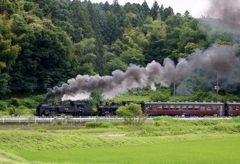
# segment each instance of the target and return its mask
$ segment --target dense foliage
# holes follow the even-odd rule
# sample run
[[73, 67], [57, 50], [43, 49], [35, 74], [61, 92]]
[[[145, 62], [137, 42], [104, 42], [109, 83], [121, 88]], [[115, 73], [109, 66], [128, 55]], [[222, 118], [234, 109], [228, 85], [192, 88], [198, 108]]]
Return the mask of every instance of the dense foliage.
[[131, 103], [128, 106], [128, 104], [124, 106], [119, 107], [116, 112], [116, 114], [123, 117], [126, 122], [126, 123], [131, 124], [133, 124], [135, 118], [137, 118], [136, 122], [137, 122], [138, 125], [142, 123], [143, 123], [144, 119], [143, 112], [142, 114], [141, 106], [139, 104], [135, 104]]
[[[104, 75], [111, 75], [111, 72], [117, 69], [125, 70], [131, 62], [132, 63], [143, 66], [154, 60], [160, 63], [167, 57], [171, 58], [176, 62], [181, 57], [186, 57], [193, 52], [196, 48], [205, 49], [213, 43], [228, 45], [235, 43], [239, 43], [239, 40], [232, 40], [232, 35], [227, 31], [216, 26], [212, 26], [213, 22], [210, 18], [203, 18], [199, 20], [192, 17], [188, 11], [182, 14], [178, 13], [174, 14], [174, 8], [161, 6], [160, 7], [156, 0], [150, 9], [145, 0], [142, 4], [133, 3], [135, 4], [127, 3], [122, 7], [116, 0], [110, 5], [107, 1], [104, 3], [91, 3], [91, 1], [65, 0], [0, 0], [0, 98], [9, 97], [16, 93], [20, 94], [32, 92], [45, 91], [47, 87], [51, 87], [58, 86], [70, 79], [75, 77], [79, 74], [84, 75], [84, 74], [93, 75], [97, 74]], [[202, 85], [198, 88], [194, 87], [198, 90], [203, 90]], [[207, 88], [208, 92], [212, 88]]]

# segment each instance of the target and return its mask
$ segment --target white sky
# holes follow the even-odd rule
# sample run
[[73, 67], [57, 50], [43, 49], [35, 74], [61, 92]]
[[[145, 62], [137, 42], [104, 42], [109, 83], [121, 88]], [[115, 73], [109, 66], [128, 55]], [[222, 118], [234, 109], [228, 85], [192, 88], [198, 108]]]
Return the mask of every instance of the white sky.
[[[161, 6], [162, 3], [164, 7], [165, 8], [171, 6], [173, 9], [175, 14], [179, 12], [179, 13], [183, 14], [186, 10], [188, 10], [192, 16], [198, 18], [202, 16], [202, 15], [206, 15], [204, 13], [206, 8], [208, 7], [208, 1], [210, 0], [156, 0], [157, 1], [159, 6]], [[119, 5], [123, 5], [128, 2], [133, 3], [137, 3], [141, 4], [145, 1], [143, 0], [118, 0]], [[105, 3], [107, 1], [110, 3], [108, 4], [112, 4], [113, 0], [91, 0], [92, 3], [97, 3], [101, 2]], [[155, 1], [155, 0], [146, 0], [146, 3], [147, 1], [149, 7], [151, 8], [151, 7]]]

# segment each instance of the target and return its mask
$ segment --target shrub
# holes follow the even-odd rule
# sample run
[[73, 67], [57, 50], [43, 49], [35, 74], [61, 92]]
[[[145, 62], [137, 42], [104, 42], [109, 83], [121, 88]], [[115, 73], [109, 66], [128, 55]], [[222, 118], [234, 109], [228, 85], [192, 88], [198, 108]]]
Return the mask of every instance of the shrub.
[[163, 93], [162, 91], [158, 91], [154, 93], [150, 96], [150, 99], [155, 102], [162, 101], [169, 101], [170, 99], [170, 94], [168, 93]]
[[28, 108], [26, 108], [26, 107], [22, 105], [18, 107], [17, 108], [13, 106], [8, 107], [7, 110], [9, 114], [9, 115], [18, 116], [24, 114], [27, 110], [28, 112]]
[[44, 101], [45, 95], [37, 95], [39, 96], [35, 96], [31, 98], [33, 100], [38, 104], [42, 103]]
[[232, 121], [240, 123], [240, 116], [236, 116], [238, 117], [234, 117], [233, 116]]
[[9, 111], [9, 115], [13, 116], [17, 116], [21, 115], [21, 111], [19, 109], [12, 106], [10, 107], [8, 107], [7, 110]]
[[110, 127], [110, 123], [108, 122], [103, 122], [103, 125], [102, 123], [101, 127], [106, 128]]
[[101, 122], [86, 122], [85, 125], [86, 128], [92, 128], [101, 127], [103, 123]]
[[132, 124], [134, 120], [134, 118], [138, 118], [137, 120], [137, 124], [143, 123], [144, 119], [145, 120], [143, 115], [142, 113], [141, 106], [139, 104], [135, 104], [131, 103], [130, 105], [127, 105], [119, 107], [116, 112], [117, 114], [118, 115], [123, 117], [128, 124]]
[[11, 106], [12, 104], [15, 108], [16, 107], [20, 106], [21, 103], [20, 103], [19, 99], [15, 98], [14, 97], [11, 101]]
[[0, 102], [0, 111], [5, 111], [7, 108], [7, 104], [5, 102], [1, 101]]
[[39, 103], [33, 100], [29, 99], [24, 99], [21, 104], [28, 108], [36, 108], [39, 104]]

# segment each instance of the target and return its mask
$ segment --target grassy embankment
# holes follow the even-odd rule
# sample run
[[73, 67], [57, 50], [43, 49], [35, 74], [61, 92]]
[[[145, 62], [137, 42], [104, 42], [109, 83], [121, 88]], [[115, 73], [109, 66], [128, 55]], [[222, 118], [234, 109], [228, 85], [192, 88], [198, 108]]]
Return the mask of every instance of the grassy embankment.
[[[239, 155], [240, 138], [239, 134], [240, 130], [240, 116], [230, 120], [194, 120], [196, 121], [177, 120], [167, 117], [158, 117], [153, 120], [144, 122], [142, 126], [130, 125], [126, 125], [123, 121], [115, 122], [106, 122], [102, 123], [98, 122], [89, 123], [85, 125], [71, 125], [67, 124], [57, 125], [58, 124], [42, 125], [14, 126], [0, 126], [0, 161], [7, 163], [64, 163], [156, 163], [238, 163], [240, 159]], [[122, 134], [119, 136], [112, 134]]]

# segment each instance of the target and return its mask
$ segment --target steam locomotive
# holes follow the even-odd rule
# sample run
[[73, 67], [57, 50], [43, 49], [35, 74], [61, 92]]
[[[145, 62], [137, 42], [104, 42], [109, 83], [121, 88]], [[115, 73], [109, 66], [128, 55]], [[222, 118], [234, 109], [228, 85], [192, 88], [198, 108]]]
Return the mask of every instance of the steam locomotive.
[[[221, 116], [240, 116], [240, 103], [234, 102], [228, 102], [224, 103], [220, 102], [141, 102], [141, 107], [143, 114], [147, 116], [161, 116], [165, 115], [172, 116], [214, 116], [212, 115]], [[97, 111], [94, 112], [90, 103], [82, 101], [72, 101], [68, 104], [69, 103], [60, 102], [60, 104], [53, 103], [51, 104], [43, 103], [38, 106], [36, 110], [36, 116], [48, 116], [52, 117], [61, 115], [66, 114], [64, 115], [81, 116], [99, 116], [116, 115], [116, 110], [121, 106], [126, 104], [130, 104], [132, 102], [124, 102], [120, 104], [114, 102], [110, 104], [111, 103], [101, 104], [97, 104]]]

